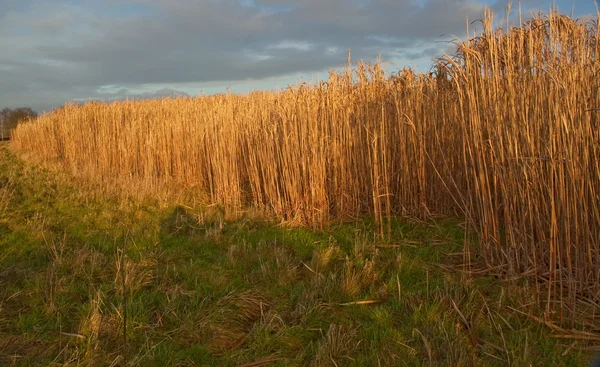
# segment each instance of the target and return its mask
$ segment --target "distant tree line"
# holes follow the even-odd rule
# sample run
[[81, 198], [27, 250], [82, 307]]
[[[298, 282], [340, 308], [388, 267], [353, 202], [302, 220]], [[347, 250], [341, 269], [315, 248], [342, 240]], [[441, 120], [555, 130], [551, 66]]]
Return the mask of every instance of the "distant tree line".
[[28, 107], [14, 108], [16, 109], [5, 108], [0, 111], [0, 140], [6, 140], [10, 138], [10, 134], [11, 130], [15, 128], [18, 124], [20, 122], [29, 118], [33, 118], [37, 117], [37, 112]]

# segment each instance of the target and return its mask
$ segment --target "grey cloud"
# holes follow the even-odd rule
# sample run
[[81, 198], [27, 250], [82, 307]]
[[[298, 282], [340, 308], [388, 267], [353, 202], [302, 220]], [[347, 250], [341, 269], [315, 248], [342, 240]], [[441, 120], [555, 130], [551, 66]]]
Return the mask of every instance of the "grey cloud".
[[108, 101], [123, 100], [127, 98], [138, 100], [144, 100], [161, 98], [166, 97], [189, 97], [190, 95], [184, 92], [169, 88], [162, 88], [153, 92], [135, 93], [126, 88], [121, 88], [114, 92], [110, 92], [96, 91], [91, 95], [85, 98], [77, 98], [76, 101], [97, 100], [106, 100]]
[[55, 32], [59, 31], [65, 27], [65, 23], [62, 21], [58, 19], [39, 19], [32, 22], [32, 27], [38, 29], [48, 31]]
[[[28, 8], [18, 4], [11, 7], [0, 6], [0, 21], [16, 23], [26, 19], [27, 30], [0, 26], [0, 47], [13, 50], [0, 55], [0, 101], [15, 105], [37, 104], [46, 106], [77, 98], [104, 98], [97, 90], [104, 85], [121, 85], [125, 88], [121, 95], [149, 84], [168, 86], [179, 83], [231, 83], [235, 81], [322, 71], [345, 64], [345, 49], [351, 49], [353, 58], [372, 61], [380, 54], [384, 60], [395, 58], [412, 60], [432, 58], [445, 45], [435, 45], [442, 34], [464, 34], [465, 17], [473, 19], [481, 16], [482, 5], [474, 0], [430, 0], [417, 7], [413, 1], [371, 0], [309, 0], [301, 1], [255, 0], [256, 6], [242, 6], [240, 1], [186, 0], [137, 0], [109, 1], [111, 10], [95, 15], [94, 10], [85, 6], [98, 6], [96, 1], [84, 1], [80, 7], [49, 0], [36, 2]], [[144, 12], [120, 12], [121, 6], [144, 7]]]

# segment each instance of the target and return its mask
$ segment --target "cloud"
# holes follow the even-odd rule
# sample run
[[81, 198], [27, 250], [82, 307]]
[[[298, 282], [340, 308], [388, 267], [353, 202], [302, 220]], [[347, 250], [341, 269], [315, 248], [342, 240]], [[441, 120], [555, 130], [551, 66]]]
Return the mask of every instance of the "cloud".
[[135, 92], [121, 86], [103, 86], [86, 98], [76, 98], [72, 100], [76, 101], [101, 100], [112, 101], [130, 99], [153, 99], [167, 97], [190, 97], [188, 93], [169, 88], [162, 88], [152, 92]]
[[[297, 75], [311, 75], [344, 65], [347, 49], [351, 49], [353, 59], [373, 61], [380, 55], [399, 69], [407, 64], [429, 64], [428, 60], [444, 51], [446, 45], [437, 41], [464, 33], [466, 19], [473, 20], [481, 17], [484, 4], [474, 0], [204, 0], [81, 0], [77, 2], [69, 0], [2, 0], [0, 11], [0, 101], [11, 106], [30, 105], [37, 109], [47, 109], [69, 100], [91, 98], [114, 98], [181, 93], [202, 89], [206, 86], [246, 84], [257, 81], [279, 79], [292, 82]], [[107, 86], [121, 87], [107, 94]], [[186, 84], [186, 90], [176, 87]]]

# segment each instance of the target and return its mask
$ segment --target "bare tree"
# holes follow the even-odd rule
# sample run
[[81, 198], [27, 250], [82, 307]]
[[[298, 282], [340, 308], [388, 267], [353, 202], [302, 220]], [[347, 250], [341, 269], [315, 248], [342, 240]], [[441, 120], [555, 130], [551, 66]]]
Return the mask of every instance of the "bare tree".
[[28, 107], [22, 107], [14, 109], [6, 108], [0, 110], [0, 140], [7, 140], [10, 136], [10, 131], [16, 127], [18, 123], [28, 118], [33, 118], [37, 117], [37, 113]]
[[6, 108], [4, 108], [4, 109], [0, 111], [0, 140], [5, 140], [5, 121], [10, 112], [10, 109]]

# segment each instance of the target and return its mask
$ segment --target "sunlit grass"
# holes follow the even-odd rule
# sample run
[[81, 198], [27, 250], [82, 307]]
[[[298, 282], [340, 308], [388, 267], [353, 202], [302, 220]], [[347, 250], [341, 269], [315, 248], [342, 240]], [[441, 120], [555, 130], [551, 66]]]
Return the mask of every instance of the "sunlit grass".
[[[545, 305], [543, 317], [598, 330], [593, 309], [598, 306], [600, 270], [600, 136], [598, 126], [600, 99], [597, 23], [577, 21], [555, 12], [536, 17], [516, 28], [493, 29], [493, 15], [487, 11], [481, 22], [484, 31], [466, 42], [456, 41], [457, 53], [438, 58], [429, 74], [419, 74], [407, 68], [389, 77], [379, 65], [358, 64], [356, 69], [331, 73], [328, 81], [313, 85], [302, 84], [282, 91], [145, 101], [68, 105], [17, 127], [12, 138], [16, 151], [65, 166], [75, 175], [87, 177], [100, 184], [160, 198], [167, 189], [188, 193], [188, 206], [204, 202], [220, 209], [214, 214], [208, 237], [218, 240], [224, 221], [248, 209], [290, 224], [322, 229], [336, 221], [371, 216], [380, 237], [394, 238], [394, 216], [428, 219], [441, 215], [462, 217], [477, 236], [465, 237], [464, 266], [478, 261], [501, 276], [531, 275], [537, 282], [535, 302]], [[12, 193], [5, 188], [0, 197], [0, 207]]]
[[[329, 225], [320, 232], [278, 224], [250, 214], [236, 220], [223, 219], [221, 209], [133, 202], [116, 205], [110, 195], [83, 198], [90, 191], [74, 184], [69, 176], [24, 164], [4, 147], [0, 149], [0, 181], [9, 178], [14, 193], [0, 222], [4, 235], [0, 237], [0, 365], [122, 365], [125, 359], [132, 366], [196, 365], [269, 365], [359, 366], [384, 365], [582, 365], [589, 356], [584, 341], [573, 342], [549, 337], [552, 330], [506, 307], [541, 312], [535, 305], [522, 306], [532, 301], [532, 286], [507, 283], [486, 275], [473, 277], [443, 269], [460, 263], [464, 231], [456, 221], [424, 222], [393, 219], [391, 239], [383, 240], [374, 236], [378, 226], [372, 219]], [[127, 326], [125, 346], [124, 331], [125, 307]]]

